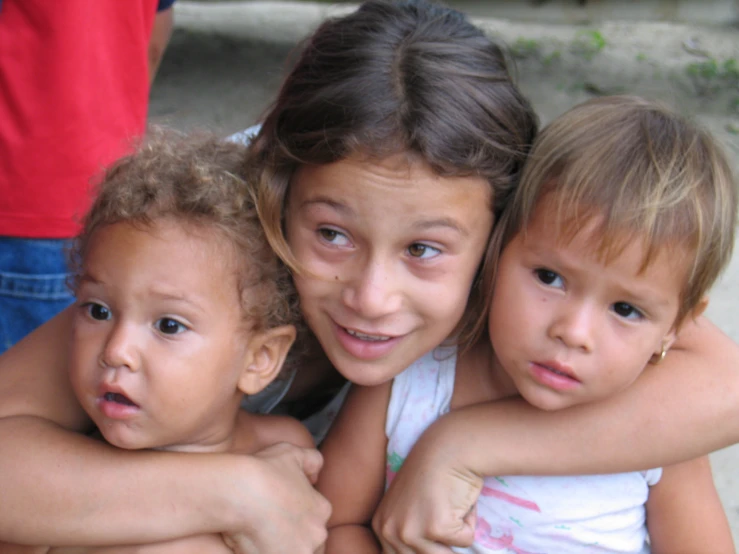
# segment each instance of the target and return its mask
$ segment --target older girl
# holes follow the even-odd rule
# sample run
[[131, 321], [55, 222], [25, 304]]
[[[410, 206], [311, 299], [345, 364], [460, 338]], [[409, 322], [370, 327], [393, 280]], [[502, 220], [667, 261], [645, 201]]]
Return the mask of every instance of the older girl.
[[[248, 167], [258, 168], [260, 215], [276, 252], [294, 267], [303, 313], [334, 367], [316, 357], [300, 369], [283, 401], [295, 412], [312, 412], [348, 379], [367, 385], [383, 383], [447, 338], [468, 336], [480, 305], [476, 283], [494, 220], [517, 177], [537, 127], [531, 107], [512, 83], [501, 50], [459, 13], [419, 0], [392, 2], [370, 0], [355, 13], [325, 23], [314, 33], [284, 84], [255, 141]], [[90, 423], [71, 392], [65, 364], [70, 313], [64, 313], [0, 358], [0, 442], [7, 452], [0, 456], [0, 536], [17, 541], [119, 543], [134, 535], [162, 539], [202, 532], [244, 530], [251, 539], [240, 543], [243, 552], [313, 552], [320, 541], [324, 514], [300, 470], [313, 471], [318, 461], [309, 452], [290, 450], [263, 456], [178, 456], [172, 453], [116, 452], [83, 436]], [[478, 434], [483, 422], [486, 442], [508, 437], [493, 449], [451, 450], [445, 446], [422, 462], [442, 470], [459, 461], [484, 474], [554, 471], [620, 470], [669, 462], [729, 444], [739, 436], [739, 428], [718, 425], [739, 416], [739, 349], [710, 324], [693, 325], [680, 337], [684, 353], [674, 352], [663, 368], [637, 383], [614, 410], [608, 403], [589, 413], [563, 412], [558, 421], [540, 421], [523, 406], [501, 407], [499, 415], [461, 411], [458, 419]], [[385, 511], [386, 530], [393, 543], [396, 528], [418, 553], [440, 551], [435, 539], [454, 535], [477, 494], [461, 488], [462, 497], [447, 494], [446, 481], [438, 481], [434, 487], [399, 496], [403, 502], [431, 494], [455, 505], [448, 518], [429, 518], [431, 533], [411, 517], [404, 527]], [[594, 457], [572, 455], [592, 447], [597, 428], [616, 417], [619, 423]], [[641, 398], [662, 390], [667, 417], [656, 417], [657, 406]], [[639, 422], [644, 448], [624, 452]], [[163, 511], [172, 516], [164, 526], [156, 516]], [[695, 388], [697, 378], [701, 385], [690, 399], [684, 393]], [[469, 540], [466, 531], [452, 540]]]

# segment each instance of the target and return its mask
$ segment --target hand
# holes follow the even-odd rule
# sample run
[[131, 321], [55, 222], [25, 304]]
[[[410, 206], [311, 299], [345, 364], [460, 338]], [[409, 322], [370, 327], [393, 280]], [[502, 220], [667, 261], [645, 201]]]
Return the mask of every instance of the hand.
[[461, 467], [448, 450], [435, 448], [432, 452], [419, 442], [407, 458], [385, 494], [373, 518], [373, 528], [382, 545], [384, 554], [404, 553], [431, 554], [452, 554], [451, 546], [469, 547], [474, 539], [476, 517], [475, 506], [483, 485], [481, 477]]
[[322, 465], [322, 457], [316, 450], [301, 448], [285, 443], [281, 443], [269, 447], [255, 454], [259, 474], [250, 479], [251, 484], [259, 483], [258, 490], [252, 489], [248, 501], [258, 516], [249, 518], [251, 524], [246, 528], [223, 534], [225, 543], [237, 554], [312, 554], [325, 542], [327, 534], [326, 526], [331, 510], [330, 504], [310, 485], [315, 482]]

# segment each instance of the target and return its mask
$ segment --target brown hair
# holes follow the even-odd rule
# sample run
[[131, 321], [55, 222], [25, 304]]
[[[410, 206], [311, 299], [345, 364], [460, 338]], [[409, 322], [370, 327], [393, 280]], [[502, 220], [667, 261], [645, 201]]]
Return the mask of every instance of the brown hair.
[[[296, 271], [300, 271], [283, 234], [284, 207], [291, 178], [300, 164], [328, 164], [358, 153], [377, 160], [401, 152], [424, 161], [440, 176], [479, 176], [490, 182], [493, 213], [497, 215], [518, 179], [526, 155], [537, 130], [537, 119], [530, 105], [511, 80], [504, 52], [460, 12], [421, 0], [391, 1], [369, 0], [349, 15], [324, 22], [309, 38], [251, 146], [247, 170], [253, 170], [259, 186], [258, 209], [270, 243], [281, 258]], [[460, 327], [475, 320], [483, 304], [475, 297], [478, 287], [473, 285], [466, 315]]]
[[[737, 214], [737, 188], [725, 156], [707, 131], [659, 104], [635, 97], [615, 96], [596, 99], [577, 106], [558, 118], [542, 131], [534, 145], [520, 184], [498, 230], [497, 248], [504, 247], [518, 232], [524, 232], [539, 202], [546, 196], [546, 202], [555, 202], [558, 221], [565, 238], [573, 236], [584, 221], [597, 215], [602, 218], [596, 251], [606, 259], [618, 255], [631, 239], [644, 240], [645, 252], [642, 269], [654, 260], [659, 248], [684, 248], [692, 257], [676, 323], [677, 327], [704, 296], [730, 260]], [[493, 276], [487, 275], [487, 290], [491, 291]]]
[[[253, 188], [240, 176], [246, 147], [203, 133], [186, 135], [162, 129], [152, 129], [145, 143], [134, 153], [119, 160], [105, 172], [94, 202], [84, 220], [84, 228], [76, 240], [71, 259], [74, 272], [78, 278], [93, 234], [102, 227], [121, 222], [131, 223], [146, 228], [159, 218], [172, 218], [199, 229], [212, 230], [218, 233], [232, 245], [244, 318], [249, 327], [260, 330], [295, 322], [295, 296], [287, 270], [270, 248], [257, 214]], [[76, 277], [72, 284], [76, 288]]]

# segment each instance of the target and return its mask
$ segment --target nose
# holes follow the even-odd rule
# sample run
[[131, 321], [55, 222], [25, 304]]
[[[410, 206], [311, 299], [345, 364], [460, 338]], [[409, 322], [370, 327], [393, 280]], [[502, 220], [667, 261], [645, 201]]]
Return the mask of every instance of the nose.
[[591, 353], [595, 345], [595, 338], [598, 325], [596, 307], [587, 302], [579, 302], [571, 300], [565, 300], [560, 305], [550, 327], [550, 337], [561, 342], [569, 348]]
[[101, 366], [116, 369], [127, 369], [134, 372], [139, 370], [139, 360], [135, 343], [135, 330], [132, 325], [124, 322], [118, 322], [111, 330], [107, 338], [102, 352], [100, 356], [100, 362]]
[[402, 277], [391, 261], [386, 261], [378, 259], [370, 259], [366, 263], [356, 265], [350, 277], [343, 283], [342, 300], [345, 305], [361, 317], [369, 319], [377, 319], [396, 312], [402, 307]]

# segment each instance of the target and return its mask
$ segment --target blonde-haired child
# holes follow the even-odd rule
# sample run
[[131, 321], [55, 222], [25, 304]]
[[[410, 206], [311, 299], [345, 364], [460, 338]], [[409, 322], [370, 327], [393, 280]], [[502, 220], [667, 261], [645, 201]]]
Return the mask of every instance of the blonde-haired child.
[[[416, 362], [386, 386], [358, 389], [353, 393], [323, 447], [326, 464], [317, 486], [333, 504], [327, 552], [372, 552], [380, 549], [367, 526], [384, 491], [423, 430], [449, 410], [518, 395], [541, 410], [556, 410], [608, 398], [629, 386], [651, 364], [662, 361], [685, 320], [699, 315], [706, 306], [705, 294], [731, 258], [738, 196], [728, 164], [709, 135], [661, 106], [633, 97], [601, 98], [578, 106], [554, 121], [536, 141], [520, 184], [502, 216], [491, 248], [501, 248], [496, 273], [487, 275], [490, 293], [489, 336], [466, 351], [442, 346]], [[465, 552], [566, 553], [617, 552], [733, 552], [731, 534], [714, 487], [707, 459], [703, 458], [664, 468], [623, 474], [563, 477], [487, 477], [477, 504], [475, 544]]]
[[[253, 453], [282, 441], [312, 448], [312, 438], [298, 421], [281, 416], [258, 416], [239, 409], [243, 396], [257, 393], [278, 376], [296, 335], [297, 312], [288, 274], [267, 243], [253, 203], [250, 187], [239, 175], [244, 156], [244, 147], [205, 135], [182, 135], [158, 130], [139, 151], [119, 161], [107, 171], [95, 202], [87, 216], [73, 255], [75, 300], [69, 380], [80, 402], [106, 442], [124, 450], [148, 449], [197, 453], [232, 452]], [[95, 548], [38, 548], [33, 552], [178, 553], [232, 552], [220, 535], [210, 534], [147, 545]], [[26, 548], [7, 545], [1, 551], [27, 552]]]

